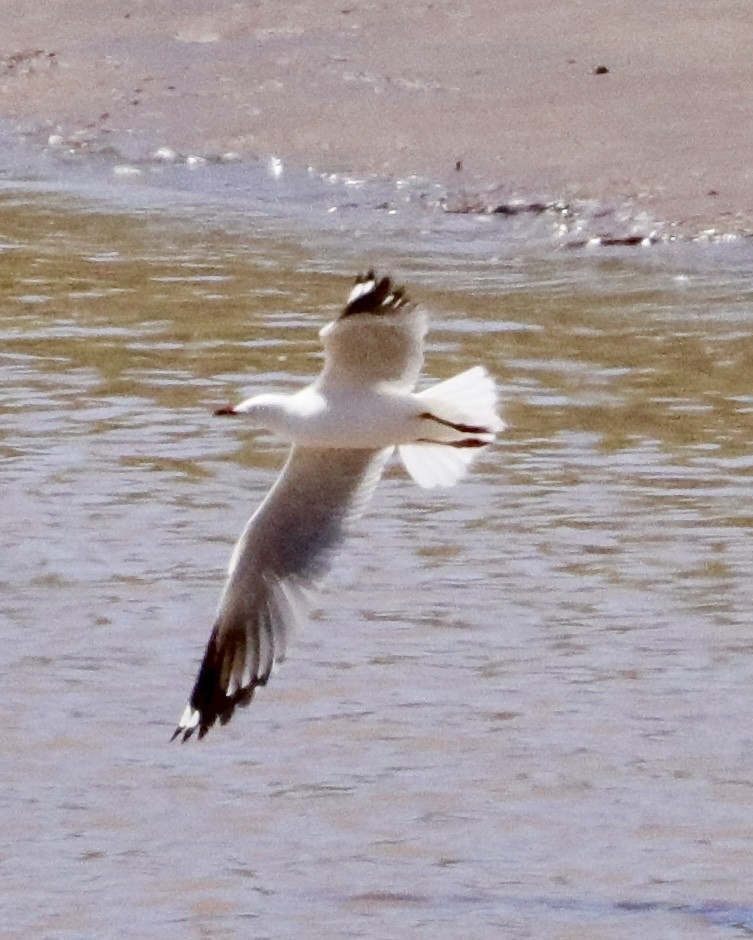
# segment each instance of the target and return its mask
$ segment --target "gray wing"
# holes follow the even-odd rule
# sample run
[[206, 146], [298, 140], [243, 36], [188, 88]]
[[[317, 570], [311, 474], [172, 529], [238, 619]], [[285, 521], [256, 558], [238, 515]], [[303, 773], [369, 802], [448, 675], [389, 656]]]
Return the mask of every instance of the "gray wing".
[[280, 476], [247, 525], [233, 552], [229, 573], [216, 619], [191, 696], [174, 734], [186, 740], [198, 729], [199, 739], [219, 720], [222, 725], [229, 721], [236, 707], [248, 705], [257, 686], [266, 684], [275, 662], [283, 660], [287, 637], [292, 626], [310, 610], [317, 583], [328, 572], [334, 550], [345, 536], [349, 523], [363, 511], [381, 475], [392, 448], [379, 450], [319, 449], [294, 447]]
[[409, 300], [403, 288], [395, 286], [389, 277], [378, 279], [372, 270], [358, 277], [340, 317], [325, 327], [320, 333], [326, 353], [325, 366], [316, 384], [324, 390], [329, 386], [362, 386], [380, 383], [390, 383], [407, 390], [412, 389], [422, 368], [424, 338], [427, 327], [427, 316]]

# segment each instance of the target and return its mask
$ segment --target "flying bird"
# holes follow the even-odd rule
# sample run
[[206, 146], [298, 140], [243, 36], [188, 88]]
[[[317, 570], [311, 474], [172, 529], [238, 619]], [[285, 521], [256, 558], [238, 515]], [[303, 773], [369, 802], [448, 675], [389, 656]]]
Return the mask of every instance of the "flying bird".
[[291, 443], [290, 453], [278, 479], [248, 523], [234, 549], [216, 618], [191, 695], [173, 735], [187, 741], [195, 732], [201, 739], [216, 722], [227, 723], [237, 707], [249, 705], [257, 687], [266, 685], [275, 664], [283, 660], [289, 634], [315, 604], [317, 588], [354, 519], [362, 513], [395, 447], [409, 476], [422, 487], [449, 486], [458, 481], [478, 453], [505, 427], [496, 411], [496, 385], [483, 367], [477, 366], [419, 392], [413, 391], [422, 366], [427, 314], [410, 301], [403, 288], [371, 271], [357, 278], [340, 316], [320, 331], [325, 353], [324, 369], [312, 383], [294, 394], [260, 394], [215, 414], [241, 416], [254, 428], [269, 430]]

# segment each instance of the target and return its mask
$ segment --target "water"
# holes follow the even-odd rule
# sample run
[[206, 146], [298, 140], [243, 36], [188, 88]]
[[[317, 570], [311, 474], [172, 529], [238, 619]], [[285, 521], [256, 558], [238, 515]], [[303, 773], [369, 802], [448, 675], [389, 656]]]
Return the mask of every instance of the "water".
[[[3, 761], [0, 776], [0, 886], [4, 937], [419, 937], [597, 938], [746, 936], [753, 932], [752, 550], [753, 284], [748, 245], [673, 246], [633, 252], [562, 252], [494, 219], [443, 219], [415, 210], [333, 217], [322, 202], [301, 215], [175, 188], [118, 189], [95, 198], [36, 181], [6, 184], [0, 200], [0, 449], [4, 523], [0, 529]], [[212, 408], [258, 389], [296, 387], [320, 367], [317, 330], [342, 300], [352, 274], [368, 260], [397, 271], [434, 313], [426, 373], [442, 378], [481, 360], [498, 376], [509, 431], [462, 485], [444, 493], [419, 491], [397, 468], [389, 473], [334, 573], [318, 614], [292, 644], [286, 664], [248, 710], [198, 745], [168, 744], [207, 637], [232, 543], [282, 463], [282, 447], [211, 416]]]

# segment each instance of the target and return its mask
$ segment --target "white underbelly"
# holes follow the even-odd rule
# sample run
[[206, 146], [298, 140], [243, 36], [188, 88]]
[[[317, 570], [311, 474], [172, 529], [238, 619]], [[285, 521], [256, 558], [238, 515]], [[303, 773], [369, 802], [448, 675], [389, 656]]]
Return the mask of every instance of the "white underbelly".
[[422, 423], [416, 413], [416, 407], [408, 396], [354, 394], [339, 394], [335, 397], [318, 396], [311, 400], [311, 405], [289, 429], [292, 442], [302, 446], [336, 448], [375, 449], [412, 442], [420, 436]]

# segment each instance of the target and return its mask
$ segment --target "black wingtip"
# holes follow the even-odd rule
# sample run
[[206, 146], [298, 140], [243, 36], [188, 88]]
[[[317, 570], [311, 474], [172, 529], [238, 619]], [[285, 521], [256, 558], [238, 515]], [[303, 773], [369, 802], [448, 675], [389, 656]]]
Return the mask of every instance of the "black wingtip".
[[222, 676], [227, 672], [225, 658], [225, 654], [234, 655], [233, 651], [223, 650], [217, 646], [214, 632], [210, 639], [187, 706], [170, 740], [180, 737], [183, 743], [194, 737], [201, 741], [216, 723], [225, 726], [231, 719], [236, 709], [248, 706], [252, 701], [256, 688], [267, 684], [272, 666], [264, 674], [253, 677], [250, 683], [228, 695], [225, 690]]
[[180, 737], [182, 744], [195, 737], [198, 742], [202, 740], [217, 723], [222, 726], [227, 725], [232, 718], [236, 708], [248, 706], [252, 700], [254, 691], [263, 682], [259, 682], [248, 688], [240, 690], [230, 697], [220, 692], [210, 704], [202, 711], [197, 725], [188, 727], [181, 725], [177, 726], [170, 738], [171, 743]]
[[343, 312], [341, 318], [363, 313], [376, 314], [381, 315], [394, 312], [405, 306], [410, 302], [403, 287], [394, 285], [389, 276], [378, 278], [373, 268], [366, 273], [357, 276]]

